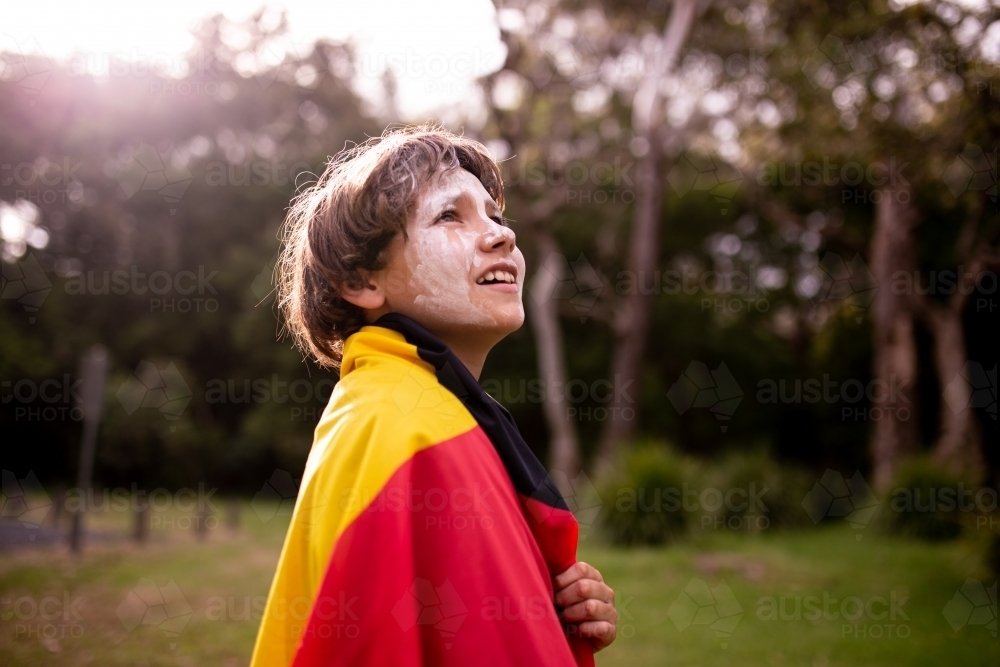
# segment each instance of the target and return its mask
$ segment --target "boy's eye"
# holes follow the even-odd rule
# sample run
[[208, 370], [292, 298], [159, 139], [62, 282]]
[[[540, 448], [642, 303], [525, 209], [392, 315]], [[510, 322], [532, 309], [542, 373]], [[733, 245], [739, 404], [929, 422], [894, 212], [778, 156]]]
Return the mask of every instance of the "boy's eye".
[[[440, 214], [435, 222], [442, 221], [450, 221], [459, 220], [458, 212], [454, 209], [448, 209]], [[509, 226], [508, 221], [503, 215], [499, 214], [491, 217], [491, 219], [501, 226], [507, 227]]]

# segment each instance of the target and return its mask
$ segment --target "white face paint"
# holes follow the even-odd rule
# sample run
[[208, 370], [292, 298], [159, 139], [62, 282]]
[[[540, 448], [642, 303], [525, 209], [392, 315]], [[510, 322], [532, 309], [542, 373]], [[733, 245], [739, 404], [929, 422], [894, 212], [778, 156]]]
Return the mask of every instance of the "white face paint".
[[[388, 309], [411, 317], [451, 344], [457, 335], [467, 344], [479, 339], [490, 347], [523, 324], [524, 314], [521, 298], [525, 269], [523, 255], [515, 244], [515, 234], [501, 220], [500, 210], [477, 178], [467, 170], [457, 168], [432, 178], [420, 195], [407, 228], [409, 240], [396, 239], [390, 247], [388, 263], [382, 274]], [[491, 283], [483, 283], [484, 276], [492, 278]]]

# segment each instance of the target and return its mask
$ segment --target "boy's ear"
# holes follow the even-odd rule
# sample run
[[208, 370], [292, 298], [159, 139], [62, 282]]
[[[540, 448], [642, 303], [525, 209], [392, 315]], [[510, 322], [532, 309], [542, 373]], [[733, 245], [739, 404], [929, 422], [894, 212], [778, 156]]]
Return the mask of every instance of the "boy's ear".
[[364, 310], [370, 311], [379, 309], [385, 304], [386, 298], [381, 282], [367, 272], [361, 272], [360, 281], [357, 285], [343, 284], [339, 290], [342, 297], [350, 303]]

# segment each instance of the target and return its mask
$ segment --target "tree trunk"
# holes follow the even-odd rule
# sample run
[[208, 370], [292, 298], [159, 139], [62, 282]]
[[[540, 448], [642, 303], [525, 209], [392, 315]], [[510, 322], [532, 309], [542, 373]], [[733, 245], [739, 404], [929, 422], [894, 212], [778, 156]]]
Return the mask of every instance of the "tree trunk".
[[532, 327], [537, 348], [538, 370], [543, 386], [543, 410], [550, 433], [550, 464], [553, 469], [565, 473], [568, 479], [574, 479], [580, 469], [581, 461], [577, 431], [569, 412], [565, 388], [568, 382], [561, 329], [558, 317], [558, 305], [555, 292], [557, 283], [564, 279], [565, 258], [559, 252], [558, 245], [548, 230], [539, 227], [536, 231], [539, 252], [542, 262], [531, 286], [528, 302]]
[[901, 458], [917, 451], [918, 435], [914, 386], [917, 376], [917, 359], [914, 335], [914, 319], [908, 295], [892, 289], [893, 276], [899, 271], [913, 276], [917, 266], [914, 231], [917, 221], [916, 213], [909, 204], [909, 191], [882, 187], [876, 209], [875, 227], [871, 242], [870, 259], [877, 289], [873, 302], [873, 379], [890, 388], [884, 395], [885, 399], [876, 407], [880, 408], [879, 418], [874, 421], [870, 444], [875, 487], [884, 490], [891, 484]]
[[961, 374], [968, 359], [961, 310], [946, 308], [936, 308], [929, 320], [935, 342], [934, 355], [937, 376], [941, 384], [944, 400], [940, 403], [941, 430], [934, 448], [934, 457], [953, 472], [978, 474], [983, 466], [981, 436], [975, 412], [970, 405], [971, 389], [969, 384]]
[[[662, 100], [661, 83], [672, 68], [693, 24], [696, 8], [696, 0], [676, 0], [662, 38], [659, 57], [633, 99], [633, 128], [638, 136], [644, 139], [648, 149], [637, 168], [637, 191], [629, 246], [628, 269], [633, 277], [632, 284], [638, 286], [655, 273], [659, 243], [659, 230], [662, 201], [662, 177], [660, 167], [662, 152]], [[612, 464], [617, 445], [634, 437], [639, 409], [635, 400], [639, 393], [641, 362], [645, 347], [653, 298], [637, 288], [626, 296], [620, 320], [615, 322], [618, 339], [613, 356], [611, 380], [616, 387], [614, 404], [609, 405], [608, 416], [600, 437], [598, 449], [598, 468]]]
[[637, 398], [639, 394], [641, 362], [645, 347], [652, 305], [652, 294], [647, 294], [639, 287], [655, 273], [659, 243], [659, 222], [662, 200], [662, 188], [658, 163], [660, 155], [659, 148], [653, 145], [638, 167], [637, 182], [639, 189], [630, 240], [628, 269], [632, 277], [632, 292], [627, 295], [620, 319], [616, 318], [615, 327], [621, 332], [613, 356], [611, 381], [615, 388], [615, 400], [609, 405], [608, 416], [599, 441], [598, 464], [602, 466], [611, 463], [619, 443], [630, 440], [634, 436], [638, 414]]
[[972, 481], [979, 482], [984, 471], [985, 457], [981, 428], [974, 409], [971, 405], [972, 391], [968, 376], [963, 373], [969, 360], [963, 317], [971, 294], [975, 292], [979, 276], [987, 268], [996, 265], [997, 260], [988, 242], [976, 241], [985, 211], [985, 199], [972, 201], [969, 213], [956, 242], [956, 254], [959, 260], [957, 284], [944, 305], [918, 289], [912, 289], [912, 305], [933, 336], [935, 369], [942, 391], [939, 434], [934, 446], [934, 458], [953, 473], [972, 476]]

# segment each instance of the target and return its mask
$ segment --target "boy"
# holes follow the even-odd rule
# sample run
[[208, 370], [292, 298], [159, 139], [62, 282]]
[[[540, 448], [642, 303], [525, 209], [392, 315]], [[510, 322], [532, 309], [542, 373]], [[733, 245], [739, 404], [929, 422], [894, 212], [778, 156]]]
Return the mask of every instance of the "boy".
[[432, 126], [390, 132], [335, 159], [317, 183], [295, 200], [287, 219], [278, 276], [279, 303], [298, 346], [322, 365], [340, 369], [341, 378], [319, 422], [254, 651], [252, 667], [319, 665], [558, 665], [593, 665], [593, 654], [615, 638], [614, 593], [593, 567], [576, 561], [577, 523], [551, 480], [520, 436], [509, 414], [483, 391], [477, 381], [489, 349], [523, 323], [522, 289], [526, 264], [503, 215], [501, 171], [481, 144]]

